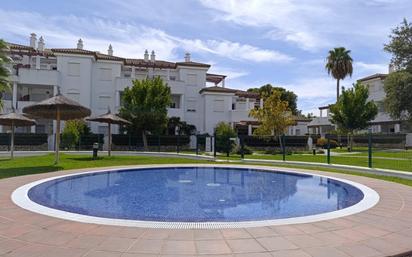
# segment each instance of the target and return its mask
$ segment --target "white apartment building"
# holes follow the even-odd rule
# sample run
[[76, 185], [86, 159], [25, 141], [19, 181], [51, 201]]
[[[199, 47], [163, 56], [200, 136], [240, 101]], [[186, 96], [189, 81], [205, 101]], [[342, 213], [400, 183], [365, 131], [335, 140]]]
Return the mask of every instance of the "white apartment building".
[[[403, 126], [401, 121], [391, 118], [389, 114], [384, 110], [384, 102], [385, 96], [384, 85], [384, 81], [388, 74], [377, 73], [357, 80], [368, 88], [369, 95], [368, 99], [374, 101], [378, 108], [378, 113], [374, 120], [371, 121], [371, 127], [372, 133], [383, 133], [387, 134], [392, 133], [409, 133], [408, 128]], [[319, 107], [320, 111], [320, 116], [312, 120], [308, 125], [309, 133], [314, 134], [319, 134], [323, 136], [330, 131], [335, 129], [335, 125], [330, 122], [329, 106], [322, 106], [324, 107]], [[392, 72], [391, 66], [389, 66], [389, 73]]]
[[[189, 52], [181, 62], [173, 62], [157, 60], [154, 51], [150, 53], [146, 50], [141, 59], [127, 58], [115, 56], [113, 48], [110, 44], [105, 54], [96, 51], [86, 50], [81, 39], [77, 42], [77, 46], [73, 48], [46, 48], [43, 37], [38, 38], [34, 33], [30, 35], [29, 45], [9, 43], [10, 51], [10, 56], [13, 61], [10, 68], [12, 73], [11, 79], [13, 87], [12, 91], [7, 93], [2, 96], [4, 103], [3, 113], [10, 112], [13, 105], [20, 113], [22, 108], [48, 98], [56, 94], [59, 87], [62, 94], [91, 109], [93, 117], [107, 112], [108, 106], [112, 111], [117, 112], [121, 105], [121, 96], [124, 89], [131, 86], [133, 80], [160, 76], [168, 85], [171, 89], [173, 103], [168, 110], [168, 117], [175, 116], [188, 123], [196, 126], [198, 133], [207, 133], [212, 134], [217, 123], [221, 121], [227, 122], [234, 125], [242, 121], [249, 121], [253, 120], [248, 116], [250, 109], [263, 105], [258, 95], [240, 90], [225, 88], [225, 75], [212, 74], [208, 73], [211, 65], [192, 61]], [[32, 127], [24, 128], [18, 128], [16, 132], [48, 133], [51, 137], [55, 131], [52, 121], [38, 120], [38, 124]], [[89, 124], [93, 133], [106, 133], [107, 127], [103, 124], [90, 122]], [[10, 128], [0, 125], [0, 132], [7, 132]], [[214, 83], [213, 87], [206, 87], [210, 83]], [[116, 127], [113, 133], [117, 133]]]

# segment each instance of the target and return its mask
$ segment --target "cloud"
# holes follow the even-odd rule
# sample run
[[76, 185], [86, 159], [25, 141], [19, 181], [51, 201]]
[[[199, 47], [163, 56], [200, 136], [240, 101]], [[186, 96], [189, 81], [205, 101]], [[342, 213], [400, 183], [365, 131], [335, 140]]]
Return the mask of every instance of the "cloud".
[[241, 44], [236, 42], [232, 42], [225, 40], [221, 41], [211, 40], [204, 41], [196, 40], [183, 40], [182, 42], [188, 47], [199, 51], [203, 51], [215, 54], [220, 56], [227, 57], [237, 60], [245, 60], [255, 62], [288, 62], [294, 59], [293, 58], [285, 54], [272, 50], [262, 49], [246, 44]]
[[331, 10], [327, 7], [300, 1], [288, 0], [254, 0], [246, 1], [242, 0], [236, 1], [200, 0], [203, 5], [217, 11], [216, 18], [245, 26], [260, 27], [268, 28], [268, 32], [264, 35], [274, 40], [280, 40], [294, 43], [306, 50], [313, 50], [329, 44], [326, 40], [321, 38], [317, 31], [313, 29], [307, 21], [314, 19], [310, 17], [324, 17], [329, 14], [330, 15]]
[[[210, 70], [208, 71], [209, 73], [226, 75], [227, 76], [226, 80], [232, 80], [236, 79], [249, 75], [249, 72], [245, 71], [232, 69], [233, 68], [222, 67], [213, 64]], [[210, 63], [209, 61], [208, 63]]]
[[72, 15], [68, 16], [44, 16], [37, 13], [23, 12], [8, 12], [0, 10], [0, 21], [3, 25], [1, 29], [4, 36], [14, 38], [28, 38], [29, 33], [34, 32], [44, 37], [46, 41], [47, 47], [75, 47], [78, 38], [82, 37], [86, 49], [95, 50], [106, 52], [108, 45], [112, 44], [114, 49], [115, 55], [129, 57], [142, 58], [145, 49], [155, 50], [157, 57], [171, 61], [179, 59], [178, 54], [179, 51], [188, 51], [198, 53], [201, 55], [215, 55], [224, 58], [240, 61], [263, 62], [287, 62], [293, 58], [276, 51], [259, 48], [248, 44], [243, 44], [226, 40], [206, 40], [183, 38], [171, 35], [162, 30], [138, 24], [114, 21], [92, 17], [80, 17]]
[[388, 64], [387, 64], [367, 63], [359, 61], [360, 62], [355, 62], [353, 63], [354, 69], [358, 74], [369, 75], [377, 73], [387, 73], [388, 71]]
[[221, 22], [223, 21], [262, 30], [264, 36], [273, 40], [291, 43], [304, 50], [313, 52], [325, 48], [343, 44], [350, 46], [354, 44], [362, 44], [368, 46], [384, 42], [387, 34], [392, 26], [400, 22], [401, 18], [411, 16], [408, 12], [412, 7], [412, 2], [405, 0], [376, 0], [366, 1], [350, 0], [344, 1], [316, 0], [233, 0], [229, 1], [211, 0], [199, 0], [201, 4], [215, 12], [215, 20]]

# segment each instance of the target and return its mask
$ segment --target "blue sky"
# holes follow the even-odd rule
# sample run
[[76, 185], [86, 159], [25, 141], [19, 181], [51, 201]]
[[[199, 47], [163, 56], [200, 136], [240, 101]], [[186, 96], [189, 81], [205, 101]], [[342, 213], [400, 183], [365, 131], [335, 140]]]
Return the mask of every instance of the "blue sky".
[[113, 44], [114, 54], [123, 57], [142, 58], [145, 49], [156, 50], [157, 59], [174, 61], [182, 60], [186, 51], [191, 52], [192, 60], [213, 64], [210, 72], [228, 74], [227, 87], [243, 89], [260, 86], [267, 83], [284, 87], [295, 92], [298, 96], [298, 106], [306, 113], [311, 112], [318, 113], [317, 107], [334, 102], [335, 92], [335, 81], [328, 76], [324, 68], [325, 58], [329, 49], [338, 46], [343, 46], [351, 50], [354, 61], [354, 73], [352, 77], [344, 80], [343, 85], [348, 86], [361, 77], [373, 74], [386, 72], [390, 56], [382, 50], [391, 30], [405, 18], [412, 20], [412, 0], [342, 0], [338, 1], [322, 0], [175, 0], [151, 0], [45, 1], [18, 0], [3, 2], [0, 8], [0, 37], [8, 41], [27, 45], [29, 34], [33, 32], [45, 39], [46, 47], [75, 47], [78, 38], [83, 38], [85, 49], [106, 52], [109, 44]]

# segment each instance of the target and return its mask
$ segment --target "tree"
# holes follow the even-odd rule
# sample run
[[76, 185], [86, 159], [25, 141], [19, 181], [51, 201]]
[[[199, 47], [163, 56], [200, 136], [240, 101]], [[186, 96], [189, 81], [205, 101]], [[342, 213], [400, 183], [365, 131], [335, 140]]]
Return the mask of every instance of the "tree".
[[300, 112], [297, 107], [297, 95], [293, 92], [281, 87], [275, 87], [270, 84], [266, 84], [259, 88], [251, 88], [246, 91], [251, 92], [259, 93], [261, 97], [263, 97], [270, 96], [272, 91], [275, 90], [280, 92], [281, 93], [281, 97], [280, 97], [282, 101], [286, 101], [288, 102], [288, 106], [293, 115], [298, 115]]
[[235, 130], [227, 123], [223, 122], [219, 122], [216, 126], [215, 130], [216, 142], [216, 146], [215, 146], [217, 151], [224, 152], [229, 156], [229, 154], [232, 150], [234, 146], [234, 142], [230, 139], [237, 137], [237, 134]]
[[159, 76], [152, 79], [136, 80], [133, 81], [133, 86], [124, 89], [123, 96], [123, 105], [121, 108], [119, 113], [121, 117], [131, 122], [132, 124], [126, 126], [126, 131], [131, 134], [141, 134], [143, 139], [144, 147], [147, 151], [148, 147], [146, 133], [157, 133], [159, 134], [165, 130], [167, 122], [167, 108], [171, 102], [171, 94], [170, 87], [167, 86]]
[[412, 73], [405, 71], [391, 72], [386, 78], [384, 82], [384, 88], [386, 95], [384, 102], [385, 108], [393, 118], [403, 120], [408, 120], [412, 122]]
[[353, 135], [356, 130], [361, 130], [366, 128], [369, 126], [369, 122], [375, 118], [378, 112], [376, 104], [372, 101], [368, 101], [368, 95], [369, 97], [368, 89], [359, 82], [353, 85], [353, 88], [345, 90], [343, 87], [342, 94], [335, 105], [331, 105], [330, 109], [331, 117], [331, 122], [337, 125], [340, 131], [347, 133], [349, 145], [348, 150], [351, 151], [353, 144]]
[[390, 42], [384, 45], [384, 50], [392, 54], [391, 63], [396, 70], [408, 69], [412, 73], [412, 24], [405, 19], [404, 19], [401, 25], [392, 30], [392, 34], [389, 36]]
[[65, 122], [65, 126], [62, 132], [62, 145], [67, 148], [73, 148], [77, 146], [79, 144], [80, 138], [82, 135], [86, 135], [91, 134], [90, 128], [87, 125], [83, 120], [69, 120]]
[[350, 55], [350, 50], [347, 50], [343, 47], [339, 47], [329, 51], [327, 58], [327, 62], [325, 67], [329, 75], [330, 75], [337, 80], [337, 84], [336, 88], [337, 92], [337, 101], [338, 101], [340, 93], [339, 94], [340, 86], [340, 80], [345, 79], [348, 75], [352, 77], [353, 70], [352, 61], [353, 61]]
[[7, 64], [10, 63], [10, 59], [7, 54], [8, 48], [7, 44], [2, 40], [0, 40], [0, 111], [3, 106], [2, 99], [1, 95], [5, 92], [10, 90], [10, 84], [9, 77], [10, 73]]
[[176, 129], [177, 128], [179, 136], [180, 135], [191, 135], [195, 134], [196, 130], [196, 126], [186, 123], [188, 122], [182, 121], [181, 122], [180, 117], [171, 117], [168, 119], [167, 128], [167, 133], [170, 135], [175, 135]]
[[260, 135], [272, 135], [279, 136], [283, 134], [290, 125], [294, 123], [290, 110], [288, 106], [288, 102], [281, 99], [281, 93], [276, 90], [272, 90], [271, 94], [265, 98], [263, 108], [255, 109], [251, 110], [249, 114], [252, 117], [256, 119], [261, 123], [259, 127], [254, 131], [255, 134]]

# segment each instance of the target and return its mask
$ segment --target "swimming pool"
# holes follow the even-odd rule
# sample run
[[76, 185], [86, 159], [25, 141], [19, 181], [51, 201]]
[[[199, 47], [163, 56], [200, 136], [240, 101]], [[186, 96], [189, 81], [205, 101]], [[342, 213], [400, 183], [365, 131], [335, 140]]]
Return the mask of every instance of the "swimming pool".
[[246, 226], [252, 224], [284, 224], [281, 222], [304, 222], [346, 215], [373, 206], [379, 198], [374, 191], [362, 185], [348, 181], [328, 177], [302, 173], [276, 170], [269, 168], [251, 168], [203, 165], [195, 166], [136, 168], [83, 173], [37, 181], [21, 188], [24, 197], [17, 195], [19, 188], [13, 195], [13, 200], [22, 207], [45, 214], [87, 222], [124, 225], [139, 224], [156, 224], [162, 228], [167, 224], [179, 224], [184, 227], [208, 225], [221, 227]]

